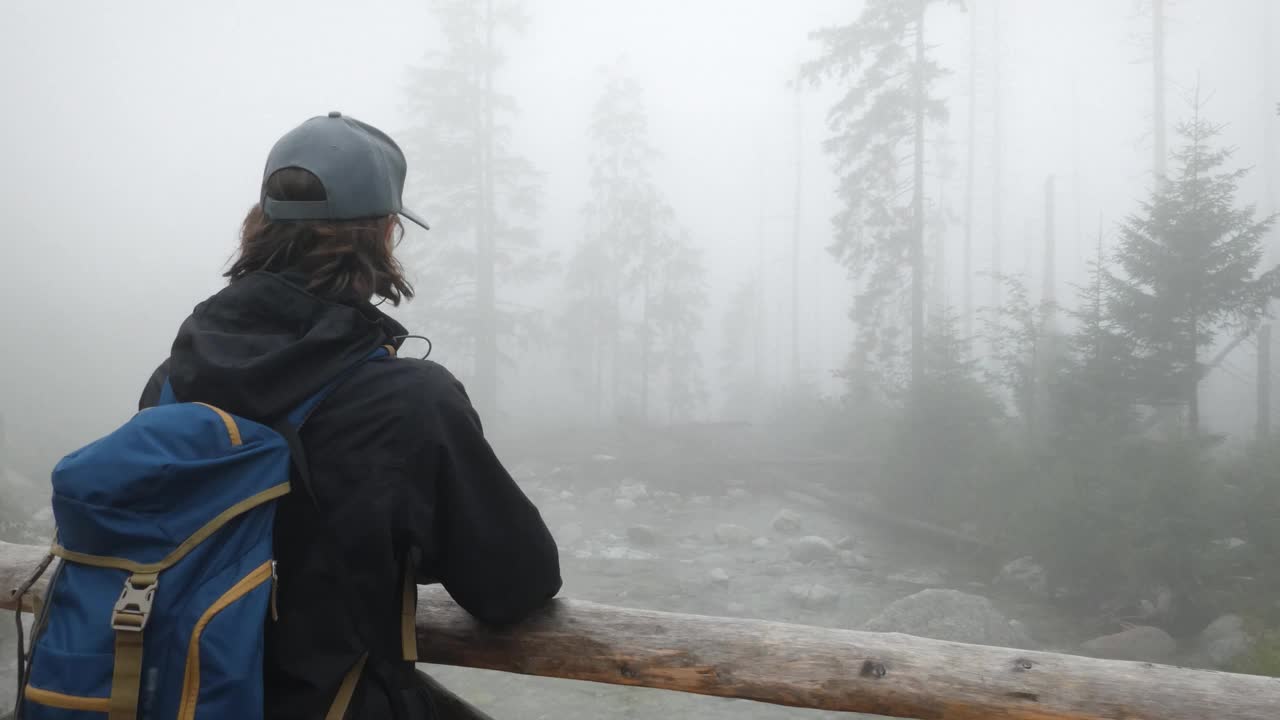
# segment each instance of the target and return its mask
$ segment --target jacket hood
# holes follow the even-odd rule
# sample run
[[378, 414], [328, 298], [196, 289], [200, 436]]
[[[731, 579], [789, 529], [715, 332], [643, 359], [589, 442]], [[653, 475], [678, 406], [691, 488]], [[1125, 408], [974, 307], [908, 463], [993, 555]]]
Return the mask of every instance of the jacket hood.
[[183, 322], [174, 341], [168, 364], [168, 379], [178, 401], [202, 401], [252, 420], [269, 423], [282, 417], [346, 369], [357, 363], [380, 345], [399, 346], [407, 330], [368, 302], [346, 304], [325, 300], [305, 290], [303, 275], [291, 273], [256, 272], [245, 276], [196, 306], [192, 314]]

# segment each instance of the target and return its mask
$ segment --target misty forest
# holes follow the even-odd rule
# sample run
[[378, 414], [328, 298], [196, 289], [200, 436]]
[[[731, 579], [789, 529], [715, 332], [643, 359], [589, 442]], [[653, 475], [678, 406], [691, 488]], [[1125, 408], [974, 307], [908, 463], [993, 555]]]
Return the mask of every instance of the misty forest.
[[[19, 3], [0, 7], [0, 169], [4, 351], [0, 366], [0, 541], [47, 546], [53, 534], [48, 475], [59, 458], [124, 421], [190, 308], [220, 287], [270, 142], [302, 119], [336, 109], [387, 128], [408, 156], [406, 202], [429, 218], [431, 230], [408, 229], [398, 248], [418, 297], [388, 312], [416, 334], [400, 352], [444, 364], [464, 382], [497, 454], [545, 518], [560, 548], [565, 596], [617, 606], [913, 635], [943, 640], [1280, 677], [1280, 475], [1273, 320], [1280, 292], [1280, 2], [1262, 0], [869, 0], [645, 2], [570, 0], [378, 0], [355, 9], [338, 3]], [[425, 664], [440, 681], [495, 718], [836, 718], [845, 714]], [[0, 701], [11, 699], [14, 628], [0, 623]]]

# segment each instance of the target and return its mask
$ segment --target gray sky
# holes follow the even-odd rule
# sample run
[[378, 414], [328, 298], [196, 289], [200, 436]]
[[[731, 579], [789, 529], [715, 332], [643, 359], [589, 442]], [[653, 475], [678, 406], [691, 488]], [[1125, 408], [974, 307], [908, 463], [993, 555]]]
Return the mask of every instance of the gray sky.
[[[264, 154], [278, 135], [310, 116], [337, 108], [395, 133], [407, 123], [401, 99], [407, 70], [437, 38], [424, 1], [179, 3], [11, 0], [0, 6], [0, 201], [5, 261], [0, 264], [0, 331], [13, 349], [0, 368], [0, 411], [14, 417], [21, 409], [91, 397], [86, 411], [56, 420], [83, 435], [105, 431], [132, 409], [143, 380], [166, 353], [173, 331], [192, 306], [221, 285], [219, 273], [234, 250], [238, 222], [254, 199]], [[714, 304], [702, 344], [711, 353], [719, 347], [719, 317], [729, 290], [755, 269], [763, 269], [769, 310], [771, 373], [786, 373], [787, 264], [797, 109], [784, 84], [800, 60], [809, 57], [808, 30], [855, 17], [858, 2], [735, 0], [529, 0], [530, 27], [507, 51], [512, 63], [503, 83], [523, 108], [516, 142], [546, 176], [542, 242], [567, 253], [581, 232], [579, 210], [586, 197], [586, 150], [583, 139], [603, 66], [623, 58], [646, 88], [654, 142], [664, 154], [658, 177], [678, 214], [708, 255]], [[1024, 267], [1026, 227], [1039, 239], [1041, 183], [1048, 173], [1058, 174], [1061, 286], [1074, 279], [1102, 216], [1107, 232], [1145, 191], [1149, 158], [1150, 73], [1144, 39], [1147, 23], [1130, 0], [1004, 0], [1005, 207], [1006, 270]], [[1280, 98], [1263, 99], [1263, 0], [1177, 0], [1170, 12], [1169, 120], [1184, 116], [1183, 91], [1200, 82], [1212, 96], [1208, 113], [1226, 123], [1242, 164], [1260, 164], [1264, 111]], [[816, 372], [838, 365], [848, 348], [848, 287], [841, 270], [823, 252], [835, 203], [829, 166], [818, 145], [832, 92], [807, 92], [801, 104], [804, 180], [803, 364]], [[965, 131], [968, 18], [951, 8], [934, 14], [930, 37], [954, 75], [940, 88], [952, 101], [955, 177], [943, 185], [947, 201], [959, 212]], [[990, 219], [990, 15], [982, 15], [976, 268], [985, 270]], [[948, 235], [953, 301], [958, 302], [959, 225]], [[1247, 200], [1259, 198], [1261, 176], [1250, 181]], [[411, 233], [410, 241], [431, 242], [430, 234]]]

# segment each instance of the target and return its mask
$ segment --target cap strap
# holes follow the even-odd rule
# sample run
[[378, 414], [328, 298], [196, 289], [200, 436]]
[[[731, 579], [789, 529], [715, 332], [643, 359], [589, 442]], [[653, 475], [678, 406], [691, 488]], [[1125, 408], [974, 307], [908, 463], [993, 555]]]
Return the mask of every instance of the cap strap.
[[263, 204], [263, 211], [270, 220], [318, 220], [333, 219], [328, 200], [316, 201], [284, 201], [266, 197]]

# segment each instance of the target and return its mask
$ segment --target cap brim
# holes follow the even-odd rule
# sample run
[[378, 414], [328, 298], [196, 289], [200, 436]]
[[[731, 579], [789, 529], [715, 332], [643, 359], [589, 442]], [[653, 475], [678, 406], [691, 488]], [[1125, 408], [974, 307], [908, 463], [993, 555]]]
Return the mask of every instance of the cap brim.
[[429, 230], [429, 226], [426, 221], [415, 213], [407, 209], [402, 207], [398, 213], [424, 229]]

